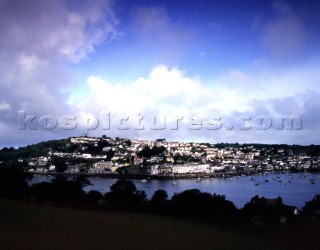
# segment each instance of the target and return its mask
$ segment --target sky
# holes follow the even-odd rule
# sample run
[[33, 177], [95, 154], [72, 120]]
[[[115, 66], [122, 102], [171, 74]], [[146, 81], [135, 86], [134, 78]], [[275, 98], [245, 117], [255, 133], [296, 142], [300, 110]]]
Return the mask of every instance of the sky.
[[200, 0], [196, 1], [166, 0], [54, 0], [0, 0], [0, 147], [18, 147], [49, 140], [78, 136], [107, 136], [134, 139], [150, 139], [164, 138], [170, 141], [183, 141], [217, 143], [275, 143], [308, 145], [320, 143], [320, 92], [318, 87], [320, 80], [320, 2], [316, 0]]

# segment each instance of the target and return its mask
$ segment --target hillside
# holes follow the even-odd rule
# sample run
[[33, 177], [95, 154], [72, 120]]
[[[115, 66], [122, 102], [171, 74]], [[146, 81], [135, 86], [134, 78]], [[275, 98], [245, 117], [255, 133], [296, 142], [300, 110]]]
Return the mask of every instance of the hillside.
[[[241, 247], [243, 249], [285, 249], [289, 247], [293, 249], [302, 247], [291, 241], [287, 243], [284, 235], [274, 243], [265, 233], [259, 236], [233, 229], [222, 228], [156, 216], [98, 211], [87, 211], [53, 207], [8, 200], [0, 199], [0, 249], [7, 249], [222, 249], [233, 249]], [[299, 242], [304, 245], [309, 243], [304, 240]]]
[[143, 174], [159, 176], [174, 174], [208, 174], [225, 173], [235, 175], [251, 174], [270, 171], [320, 171], [320, 146], [314, 145], [307, 146], [291, 145], [243, 144], [236, 144], [221, 143], [217, 144], [186, 142], [175, 142], [159, 139], [151, 141], [145, 140], [131, 140], [117, 137], [113, 139], [105, 136], [99, 137], [74, 137], [61, 140], [53, 140], [15, 149], [11, 148], [4, 148], [0, 150], [0, 164], [8, 166], [20, 166], [26, 171], [32, 173], [63, 172], [71, 174], [106, 174], [115, 173], [136, 175]]

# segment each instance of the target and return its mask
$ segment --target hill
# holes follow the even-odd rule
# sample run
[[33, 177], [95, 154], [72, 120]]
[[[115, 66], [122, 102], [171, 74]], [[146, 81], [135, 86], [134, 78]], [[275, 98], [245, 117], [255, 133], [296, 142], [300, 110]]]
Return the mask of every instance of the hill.
[[[16, 201], [0, 199], [0, 249], [7, 249], [217, 249], [233, 249], [241, 247], [241, 249], [284, 249], [288, 248], [293, 249], [303, 247], [295, 242], [286, 242], [286, 236], [284, 235], [272, 241], [265, 233], [258, 235], [233, 229], [193, 223], [180, 220], [148, 215], [111, 212], [78, 210], [47, 206]], [[308, 244], [302, 241], [303, 245]]]
[[99, 137], [73, 137], [60, 140], [54, 140], [18, 148], [4, 148], [0, 150], [0, 166], [18, 166], [30, 173], [57, 173], [98, 175], [105, 174], [119, 174], [135, 176], [136, 175], [162, 176], [178, 175], [191, 178], [196, 174], [216, 176], [221, 176], [222, 172], [226, 175], [246, 175], [274, 171], [290, 171], [294, 172], [307, 170], [311, 172], [320, 171], [320, 145], [314, 145], [305, 146], [280, 144], [276, 145], [258, 144], [220, 143], [216, 144], [187, 142], [169, 142], [164, 139], [150, 140], [115, 138], [105, 136]]

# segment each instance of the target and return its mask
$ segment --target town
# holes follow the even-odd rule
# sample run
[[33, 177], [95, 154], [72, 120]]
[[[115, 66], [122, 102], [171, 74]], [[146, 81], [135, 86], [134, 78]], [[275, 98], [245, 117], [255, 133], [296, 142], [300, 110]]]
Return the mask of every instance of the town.
[[[73, 137], [61, 140], [45, 142], [19, 149], [7, 148], [0, 150], [0, 155], [13, 155], [27, 172], [42, 174], [60, 173], [71, 174], [106, 175], [122, 175], [160, 177], [169, 177], [184, 178], [202, 176], [206, 177], [244, 175], [277, 171], [320, 171], [320, 158], [318, 152], [318, 146], [279, 145], [224, 143], [215, 144], [188, 142], [171, 142], [164, 139], [150, 140], [111, 138], [104, 135], [100, 137]], [[0, 161], [6, 158], [1, 157]]]

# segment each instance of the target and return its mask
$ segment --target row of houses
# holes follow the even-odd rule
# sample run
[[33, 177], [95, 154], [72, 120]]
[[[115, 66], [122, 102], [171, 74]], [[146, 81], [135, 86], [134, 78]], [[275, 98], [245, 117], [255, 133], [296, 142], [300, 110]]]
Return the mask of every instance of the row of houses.
[[[27, 159], [29, 168], [35, 169], [54, 171], [49, 169], [51, 165], [51, 157], [56, 157], [65, 158], [67, 163], [75, 159], [81, 162], [78, 164], [68, 164], [67, 172], [74, 173], [82, 171], [96, 172], [113, 171], [121, 166], [128, 167], [137, 166], [135, 167], [144, 166], [150, 174], [177, 173], [210, 173], [220, 171], [240, 171], [253, 169], [265, 171], [297, 169], [307, 169], [316, 168], [320, 169], [320, 161], [319, 157], [311, 157], [305, 154], [294, 155], [289, 150], [285, 150], [281, 148], [275, 149], [273, 147], [257, 148], [253, 146], [230, 146], [218, 147], [212, 144], [195, 143], [187, 142], [170, 142], [163, 139], [154, 141], [144, 140], [113, 139], [108, 137], [72, 137], [66, 146], [76, 145], [74, 152], [69, 152], [50, 150], [48, 154], [37, 158]], [[161, 154], [148, 157], [139, 156], [139, 153], [146, 147], [163, 147], [165, 150]], [[89, 151], [90, 147], [96, 149], [94, 154]]]

